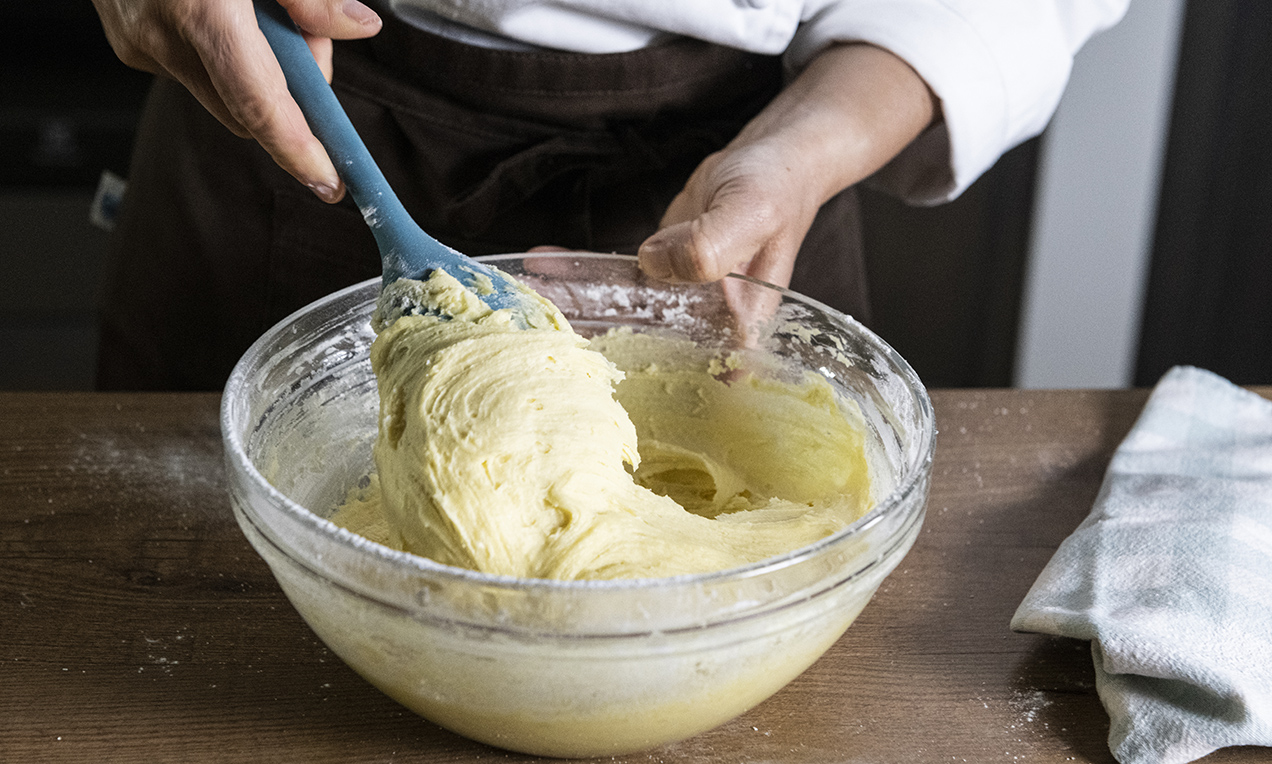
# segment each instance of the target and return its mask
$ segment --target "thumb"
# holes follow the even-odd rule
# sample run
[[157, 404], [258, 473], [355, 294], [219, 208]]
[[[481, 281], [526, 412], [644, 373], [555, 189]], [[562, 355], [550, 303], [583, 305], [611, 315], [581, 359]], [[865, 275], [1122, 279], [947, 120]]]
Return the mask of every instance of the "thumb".
[[300, 29], [308, 35], [336, 39], [359, 39], [372, 36], [380, 30], [382, 20], [372, 9], [357, 0], [279, 0], [279, 4], [283, 6]]
[[660, 230], [644, 242], [638, 250], [639, 265], [647, 275], [670, 282], [706, 282], [718, 280], [750, 261], [764, 250], [773, 234], [772, 216], [753, 200], [732, 196], [712, 206], [694, 218], [674, 224]]

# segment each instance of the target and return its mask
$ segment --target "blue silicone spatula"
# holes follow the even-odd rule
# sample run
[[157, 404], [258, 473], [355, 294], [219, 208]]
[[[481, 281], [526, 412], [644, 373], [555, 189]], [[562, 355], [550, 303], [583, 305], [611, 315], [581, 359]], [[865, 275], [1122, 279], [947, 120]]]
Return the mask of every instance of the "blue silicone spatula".
[[[255, 0], [255, 10], [259, 26], [274, 52], [286, 78], [288, 87], [315, 135], [324, 146], [376, 239], [382, 259], [382, 288], [402, 278], [425, 279], [434, 269], [442, 269], [456, 278], [493, 309], [518, 308], [517, 284], [503, 273], [488, 267], [441, 243], [424, 231], [409, 215], [367, 149], [322, 73], [302, 35], [285, 10], [274, 0]], [[483, 277], [489, 278], [490, 288], [485, 288]]]

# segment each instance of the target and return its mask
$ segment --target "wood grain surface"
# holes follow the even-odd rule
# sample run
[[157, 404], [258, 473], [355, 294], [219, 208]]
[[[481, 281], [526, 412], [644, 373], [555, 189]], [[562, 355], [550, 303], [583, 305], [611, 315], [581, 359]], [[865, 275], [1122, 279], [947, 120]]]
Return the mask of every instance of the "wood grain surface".
[[[0, 393], [0, 762], [528, 762], [536, 759], [471, 743], [411, 714], [364, 682], [324, 647], [297, 615], [234, 522], [226, 493], [216, 395], [199, 394]], [[1088, 643], [1009, 631], [1010, 616], [1054, 550], [1088, 512], [1113, 450], [1138, 416], [1146, 391], [1069, 391], [954, 390], [933, 392], [940, 432], [927, 518], [917, 544], [847, 634], [812, 668], [773, 698], [716, 730], [677, 744], [608, 762], [1109, 762], [1108, 721], [1096, 694]], [[1206, 762], [1268, 762], [1270, 749], [1240, 748], [1216, 752]]]

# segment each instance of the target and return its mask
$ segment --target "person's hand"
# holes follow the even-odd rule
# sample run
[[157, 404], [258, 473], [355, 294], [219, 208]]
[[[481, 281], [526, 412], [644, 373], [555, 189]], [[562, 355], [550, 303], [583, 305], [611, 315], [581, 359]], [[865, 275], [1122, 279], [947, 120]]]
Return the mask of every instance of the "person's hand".
[[822, 192], [811, 187], [825, 185], [823, 180], [807, 177], [790, 158], [798, 158], [800, 147], [777, 138], [727, 148], [706, 158], [668, 208], [661, 222], [661, 230], [643, 243], [638, 252], [641, 269], [653, 277], [672, 282], [705, 282], [718, 280], [733, 271], [776, 284], [788, 284], [796, 253], [822, 202]]
[[784, 287], [788, 284], [800, 246], [820, 206], [842, 190], [872, 174], [900, 152], [931, 123], [937, 111], [936, 99], [916, 72], [890, 52], [867, 44], [842, 44], [822, 51], [784, 91], [745, 127], [727, 147], [705, 159], [666, 211], [659, 231], [643, 243], [638, 252], [640, 267], [650, 276], [672, 282], [713, 282], [734, 271]]
[[[339, 201], [345, 189], [322, 145], [316, 140], [287, 88], [284, 76], [256, 21], [251, 0], [93, 0], [111, 46], [125, 65], [180, 81], [219, 120], [237, 135], [256, 139], [283, 168], [327, 202]], [[279, 0], [300, 28], [324, 74], [331, 81], [332, 39], [359, 39], [377, 34], [382, 23], [377, 14], [357, 0]]]

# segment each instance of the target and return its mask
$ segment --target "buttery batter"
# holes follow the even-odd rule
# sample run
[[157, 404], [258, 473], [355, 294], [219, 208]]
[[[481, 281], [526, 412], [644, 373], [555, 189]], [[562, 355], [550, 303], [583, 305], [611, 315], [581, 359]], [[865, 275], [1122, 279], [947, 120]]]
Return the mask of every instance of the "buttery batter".
[[[531, 329], [517, 327], [508, 311], [492, 311], [448, 274], [436, 270], [427, 282], [397, 282], [382, 299], [371, 357], [380, 392], [379, 430], [374, 452], [377, 476], [332, 519], [376, 541], [447, 564], [507, 576], [564, 579], [602, 579], [667, 576], [721, 570], [757, 561], [812, 543], [853, 522], [872, 505], [861, 414], [817, 374], [786, 383], [747, 373], [745, 360], [702, 349], [689, 342], [621, 331], [589, 341], [576, 334], [552, 304], [527, 289]], [[397, 315], [390, 306], [405, 303], [429, 305], [445, 315]]]

